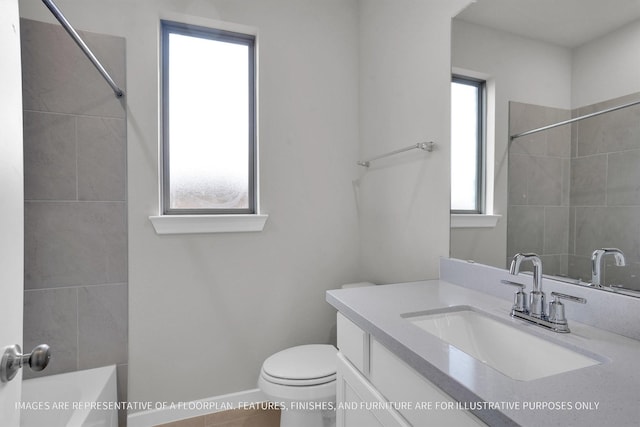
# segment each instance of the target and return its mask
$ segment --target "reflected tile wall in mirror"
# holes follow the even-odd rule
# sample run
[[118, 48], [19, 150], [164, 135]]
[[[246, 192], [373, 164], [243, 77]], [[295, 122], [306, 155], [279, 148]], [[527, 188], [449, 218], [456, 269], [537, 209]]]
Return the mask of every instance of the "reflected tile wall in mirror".
[[[567, 256], [569, 252], [569, 218], [571, 143], [571, 127], [564, 126], [516, 139], [511, 142], [509, 149], [509, 169], [508, 173], [509, 195], [507, 230], [507, 254], [510, 259], [517, 252], [535, 252], [542, 256], [545, 274], [567, 275]], [[510, 134], [522, 132], [568, 119], [572, 116], [569, 110], [510, 102]]]
[[[616, 267], [612, 259], [605, 259], [604, 283], [622, 285], [626, 288], [640, 290], [640, 183], [640, 106], [634, 106], [514, 140], [509, 149], [509, 204], [507, 250], [509, 258], [518, 252], [532, 251], [542, 254], [545, 273], [576, 278], [589, 282], [591, 278], [591, 253], [596, 249], [604, 247], [618, 247], [626, 254], [627, 267]], [[571, 111], [514, 102], [510, 102], [510, 135], [640, 99], [640, 94], [633, 94]]]

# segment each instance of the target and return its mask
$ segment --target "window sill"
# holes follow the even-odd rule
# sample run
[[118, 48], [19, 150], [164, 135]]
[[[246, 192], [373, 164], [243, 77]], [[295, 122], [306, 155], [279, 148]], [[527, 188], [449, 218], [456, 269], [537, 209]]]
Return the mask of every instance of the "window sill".
[[248, 214], [246, 215], [172, 215], [150, 216], [149, 219], [152, 223], [157, 234], [161, 235], [168, 234], [194, 234], [217, 233], [244, 232], [258, 232], [262, 231], [269, 215], [263, 214]]
[[495, 228], [498, 221], [501, 217], [501, 215], [473, 214], [451, 214], [451, 219], [450, 228]]

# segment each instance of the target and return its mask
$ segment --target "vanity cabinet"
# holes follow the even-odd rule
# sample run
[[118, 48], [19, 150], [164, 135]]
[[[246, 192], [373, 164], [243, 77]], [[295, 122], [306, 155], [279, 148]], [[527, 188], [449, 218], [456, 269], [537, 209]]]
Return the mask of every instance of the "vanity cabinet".
[[338, 407], [336, 413], [336, 421], [337, 427], [359, 427], [363, 426], [374, 427], [409, 427], [410, 425], [403, 419], [399, 413], [389, 406], [388, 402], [360, 372], [345, 358], [343, 354], [339, 353], [337, 368], [337, 399]]
[[337, 342], [339, 351], [337, 366], [337, 406], [336, 415], [337, 427], [383, 426], [422, 426], [431, 425], [461, 427], [470, 427], [485, 426], [483, 422], [467, 411], [454, 409], [455, 401], [440, 389], [421, 375], [365, 332], [341, 314], [337, 313]]

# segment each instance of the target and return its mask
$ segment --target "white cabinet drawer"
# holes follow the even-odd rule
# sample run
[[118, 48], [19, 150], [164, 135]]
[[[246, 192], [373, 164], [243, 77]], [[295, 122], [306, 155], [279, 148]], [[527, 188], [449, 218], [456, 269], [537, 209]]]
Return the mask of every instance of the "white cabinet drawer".
[[349, 362], [343, 355], [339, 353], [337, 363], [337, 399], [336, 422], [337, 427], [411, 427], [384, 399], [380, 394]]
[[341, 353], [362, 373], [366, 376], [369, 371], [369, 335], [340, 313], [337, 313], [337, 346]]
[[405, 402], [409, 403], [408, 407], [401, 407], [400, 414], [414, 426], [434, 425], [435, 426], [468, 427], [487, 426], [483, 422], [468, 411], [447, 408], [446, 402], [456, 402], [451, 397], [421, 375], [375, 340], [370, 339], [370, 371], [369, 380], [386, 399], [391, 402]]

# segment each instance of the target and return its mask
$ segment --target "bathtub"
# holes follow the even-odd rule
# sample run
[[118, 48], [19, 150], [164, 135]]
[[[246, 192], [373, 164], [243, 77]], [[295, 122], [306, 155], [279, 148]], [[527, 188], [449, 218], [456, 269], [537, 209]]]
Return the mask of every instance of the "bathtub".
[[99, 368], [24, 380], [22, 384], [22, 396], [21, 427], [118, 427], [116, 367], [111, 366]]

